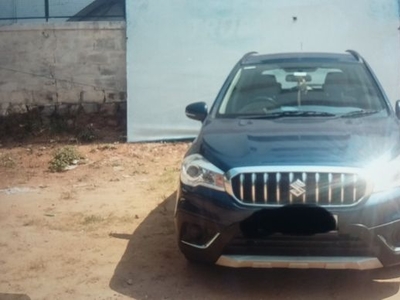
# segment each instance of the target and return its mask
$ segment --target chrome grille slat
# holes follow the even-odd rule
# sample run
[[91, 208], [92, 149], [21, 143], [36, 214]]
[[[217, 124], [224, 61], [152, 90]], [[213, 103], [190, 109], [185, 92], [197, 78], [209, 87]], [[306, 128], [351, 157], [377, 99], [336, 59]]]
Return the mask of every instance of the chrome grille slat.
[[[357, 189], [355, 187], [353, 190], [353, 201], [355, 201], [357, 193]], [[354, 184], [357, 180], [357, 176], [355, 173], [353, 176], [353, 182]]]
[[276, 173], [276, 200], [279, 205], [281, 199], [280, 198], [280, 183], [281, 175], [278, 171], [278, 173]]
[[328, 199], [330, 205], [332, 201], [332, 180], [333, 176], [332, 173], [329, 173], [328, 176]]
[[344, 188], [345, 178], [345, 174], [341, 174], [341, 204], [343, 204], [344, 200]]
[[315, 204], [323, 206], [349, 206], [357, 204], [366, 194], [368, 189], [366, 181], [358, 173], [344, 172], [315, 171], [309, 172], [299, 170], [275, 172], [254, 170], [256, 171], [248, 171], [238, 172], [231, 176], [227, 176], [229, 186], [228, 191], [239, 201], [245, 204], [261, 206], [277, 206], [300, 203], [307, 204]]
[[315, 181], [316, 187], [315, 191], [317, 192], [315, 192], [316, 198], [316, 203], [319, 204], [319, 183], [320, 175], [321, 174], [317, 173], [315, 175]]
[[252, 202], [255, 203], [256, 201], [256, 188], [255, 184], [256, 178], [256, 173], [252, 173], [251, 176], [251, 188]]
[[[307, 175], [304, 171], [302, 174], [302, 181], [305, 183], [307, 179]], [[305, 192], [302, 197], [302, 201], [305, 205], [306, 201], [306, 192]]]
[[263, 177], [264, 191], [264, 203], [267, 203], [268, 195], [268, 173], [264, 173]]
[[[292, 184], [293, 182], [294, 174], [295, 173], [291, 172], [289, 174], [289, 183]], [[289, 193], [290, 201], [290, 203], [293, 203], [293, 197], [292, 193]]]
[[244, 174], [240, 174], [240, 199], [244, 199], [244, 189], [243, 185], [244, 181]]

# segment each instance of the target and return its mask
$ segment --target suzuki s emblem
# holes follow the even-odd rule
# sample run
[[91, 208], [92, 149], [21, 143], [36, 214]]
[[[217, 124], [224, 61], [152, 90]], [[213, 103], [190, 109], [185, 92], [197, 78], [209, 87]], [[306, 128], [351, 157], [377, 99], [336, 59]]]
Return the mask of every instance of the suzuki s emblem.
[[296, 181], [290, 184], [291, 190], [290, 188], [290, 193], [295, 196], [298, 197], [302, 195], [306, 192], [305, 187], [306, 186], [305, 183], [298, 179]]

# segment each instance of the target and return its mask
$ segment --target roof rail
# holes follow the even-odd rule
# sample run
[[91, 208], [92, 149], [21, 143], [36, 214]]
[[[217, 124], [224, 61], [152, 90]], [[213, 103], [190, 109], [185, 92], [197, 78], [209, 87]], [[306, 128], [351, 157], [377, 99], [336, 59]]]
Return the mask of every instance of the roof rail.
[[254, 54], [255, 54], [259, 53], [255, 51], [252, 51], [247, 53], [241, 58], [240, 62], [241, 62], [247, 58], [248, 57]]
[[358, 52], [354, 50], [349, 49], [347, 50], [346, 51], [346, 52], [351, 54], [354, 58], [360, 62], [364, 62], [364, 60]]

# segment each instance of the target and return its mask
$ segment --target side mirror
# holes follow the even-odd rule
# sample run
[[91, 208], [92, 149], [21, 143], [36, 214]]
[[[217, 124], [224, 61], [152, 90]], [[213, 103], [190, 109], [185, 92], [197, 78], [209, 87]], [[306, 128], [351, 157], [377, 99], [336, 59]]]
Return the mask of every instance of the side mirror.
[[400, 100], [397, 100], [395, 104], [395, 112], [398, 119], [400, 119]]
[[200, 121], [204, 121], [207, 116], [208, 112], [207, 104], [204, 102], [197, 102], [191, 104], [186, 107], [185, 113], [187, 117], [192, 119]]

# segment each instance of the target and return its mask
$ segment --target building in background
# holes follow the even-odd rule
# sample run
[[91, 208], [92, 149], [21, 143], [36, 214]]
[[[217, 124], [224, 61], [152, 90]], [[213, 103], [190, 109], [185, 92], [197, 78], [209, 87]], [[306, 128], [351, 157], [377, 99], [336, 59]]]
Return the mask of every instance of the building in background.
[[76, 21], [99, 21], [103, 20], [112, 21], [121, 21], [125, 20], [125, 0], [42, 0], [0, 0], [0, 25], [7, 25], [15, 23], [32, 23], [53, 22]]
[[125, 21], [125, 0], [96, 0], [91, 3], [67, 21]]

